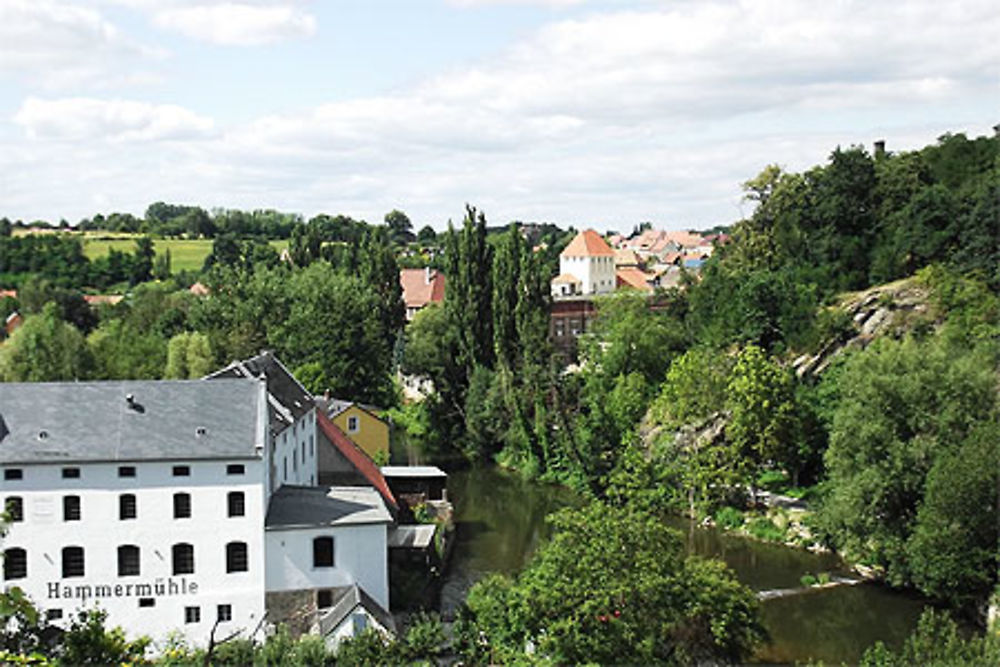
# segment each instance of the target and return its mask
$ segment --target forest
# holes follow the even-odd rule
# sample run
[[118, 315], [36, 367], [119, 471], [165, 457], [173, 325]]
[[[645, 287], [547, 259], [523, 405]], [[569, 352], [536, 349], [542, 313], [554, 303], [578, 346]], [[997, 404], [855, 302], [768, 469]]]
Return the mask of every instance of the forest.
[[[309, 389], [384, 406], [406, 443], [440, 465], [497, 464], [531, 478], [573, 487], [593, 505], [554, 519], [562, 531], [604, 530], [638, 554], [673, 553], [624, 590], [607, 580], [587, 584], [608, 593], [601, 609], [574, 616], [594, 600], [560, 587], [553, 573], [600, 555], [553, 538], [552, 547], [517, 578], [488, 578], [469, 593], [468, 611], [486, 645], [470, 653], [477, 661], [512, 660], [528, 639], [544, 636], [540, 651], [557, 664], [587, 659], [680, 662], [743, 659], [761, 638], [754, 604], [711, 564], [684, 562], [670, 536], [647, 524], [650, 517], [680, 513], [758, 532], [759, 536], [831, 548], [892, 586], [914, 589], [981, 623], [997, 588], [1000, 481], [1000, 138], [948, 134], [920, 150], [892, 152], [837, 147], [824, 163], [798, 174], [769, 165], [742, 186], [754, 213], [728, 226], [729, 240], [679, 288], [601, 298], [593, 328], [581, 337], [573, 359], [556, 353], [549, 340], [549, 281], [558, 271], [558, 254], [575, 232], [548, 225], [488, 226], [485, 213], [467, 205], [462, 222], [439, 235], [428, 227], [415, 234], [405, 213], [392, 211], [380, 226], [331, 215], [308, 220], [273, 212], [215, 211], [156, 203], [141, 218], [96, 215], [79, 227], [140, 233], [134, 253], [88, 261], [73, 236], [17, 234], [18, 225], [0, 220], [0, 287], [18, 288], [17, 298], [0, 299], [0, 315], [21, 311], [26, 321], [0, 348], [2, 381], [199, 377], [223, 363], [273, 348]], [[901, 664], [928, 656], [1000, 656], [996, 642], [959, 637], [949, 619], [931, 614], [899, 655], [878, 646], [865, 657], [869, 664]], [[398, 268], [415, 262], [440, 267], [448, 278], [445, 299], [405, 323]], [[153, 254], [154, 236], [212, 237], [213, 251], [198, 275], [176, 275]], [[765, 490], [806, 499], [815, 510], [794, 535], [757, 507], [756, 493]], [[422, 402], [402, 401], [396, 371], [432, 381], [434, 391]], [[620, 610], [630, 594], [637, 609], [660, 609], [661, 616], [627, 615], [583, 631], [579, 626]], [[653, 593], [688, 582], [687, 610], [665, 606]], [[122, 291], [121, 303], [89, 306], [84, 291]], [[266, 240], [288, 238], [291, 262], [282, 261]], [[881, 326], [867, 331], [856, 307], [878, 312]], [[199, 297], [185, 288], [197, 279], [210, 290]], [[698, 586], [727, 591], [710, 602]], [[709, 618], [743, 619], [727, 630]], [[634, 529], [618, 536], [612, 516]], [[624, 564], [608, 566], [626, 577]]]

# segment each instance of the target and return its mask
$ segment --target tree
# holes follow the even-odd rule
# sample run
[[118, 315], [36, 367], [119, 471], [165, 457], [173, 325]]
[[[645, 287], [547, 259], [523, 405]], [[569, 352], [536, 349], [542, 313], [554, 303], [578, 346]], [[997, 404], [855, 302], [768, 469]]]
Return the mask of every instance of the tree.
[[685, 556], [681, 538], [656, 519], [595, 502], [581, 510], [565, 510], [551, 517], [555, 533], [514, 581], [495, 575], [472, 588], [466, 602], [473, 619], [489, 644], [491, 662], [516, 662], [523, 659], [529, 642], [535, 646], [537, 657], [559, 664], [601, 663], [684, 664], [743, 660], [764, 636], [755, 595], [737, 581], [722, 563]]
[[132, 274], [130, 278], [130, 284], [134, 285], [150, 280], [153, 268], [155, 254], [154, 241], [148, 236], [144, 236], [136, 239], [136, 247], [132, 264]]
[[[988, 441], [997, 418], [996, 369], [997, 353], [993, 343], [971, 350], [949, 346], [945, 340], [935, 339], [923, 342], [911, 338], [901, 341], [880, 340], [849, 358], [835, 378], [830, 444], [825, 456], [830, 490], [817, 516], [818, 523], [835, 546], [849, 556], [883, 568], [890, 584], [917, 584], [940, 596], [968, 599], [971, 592], [983, 599], [992, 588], [976, 582], [981, 574], [970, 573], [956, 561], [958, 549], [968, 554], [968, 568], [996, 556], [995, 517], [982, 516], [995, 510], [995, 487], [991, 481], [998, 467], [987, 462], [996, 455]], [[961, 533], [962, 541], [945, 548], [940, 539]], [[967, 466], [975, 460], [986, 469], [974, 474]], [[996, 580], [996, 565], [985, 569], [990, 582]], [[956, 479], [968, 473], [971, 478], [950, 490]]]
[[921, 616], [917, 627], [898, 652], [893, 652], [880, 642], [866, 651], [861, 661], [862, 667], [909, 667], [913, 665], [935, 665], [943, 667], [968, 667], [1000, 663], [1000, 639], [994, 631], [987, 632], [985, 636], [965, 636], [947, 613], [927, 608]]
[[54, 302], [45, 305], [41, 313], [29, 316], [0, 349], [0, 380], [8, 382], [32, 382], [85, 379], [90, 369], [90, 357], [83, 336], [76, 328], [60, 319]]
[[433, 227], [426, 225], [421, 228], [417, 234], [417, 240], [422, 244], [432, 244], [436, 242], [437, 238], [437, 234]]
[[105, 321], [87, 337], [87, 345], [94, 361], [91, 376], [98, 380], [143, 379], [158, 379], [162, 376], [166, 353], [166, 340], [154, 329], [138, 327], [124, 318], [114, 318]]
[[176, 335], [170, 339], [167, 348], [166, 366], [163, 375], [166, 379], [197, 379], [205, 376], [213, 370], [214, 361], [208, 337], [204, 333], [194, 332], [184, 332]]
[[292, 275], [283, 285], [283, 294], [287, 315], [268, 322], [267, 341], [292, 369], [308, 362], [320, 364], [334, 394], [363, 402], [387, 405], [394, 401], [390, 372], [392, 360], [392, 340], [386, 340], [379, 317], [380, 302], [373, 290], [357, 278], [340, 275], [326, 262], [320, 261]]
[[[797, 449], [800, 444], [794, 383], [791, 374], [766, 357], [761, 348], [751, 345], [741, 350], [732, 369], [726, 391], [727, 397], [726, 404], [731, 416], [726, 429], [726, 437], [751, 465], [751, 469], [771, 463], [791, 470], [793, 483], [797, 485], [799, 472], [803, 464], [804, 454]], [[755, 476], [748, 480], [752, 485], [755, 481]]]
[[70, 627], [63, 637], [60, 658], [61, 663], [73, 665], [99, 665], [124, 664], [143, 661], [147, 649], [152, 642], [149, 637], [141, 637], [131, 641], [127, 640], [124, 632], [119, 626], [109, 630], [104, 627], [108, 612], [99, 608], [79, 612], [71, 621]]
[[416, 238], [412, 232], [412, 224], [408, 216], [401, 211], [394, 209], [386, 214], [384, 218], [385, 223], [389, 230], [389, 236], [393, 244], [403, 245], [412, 241]]

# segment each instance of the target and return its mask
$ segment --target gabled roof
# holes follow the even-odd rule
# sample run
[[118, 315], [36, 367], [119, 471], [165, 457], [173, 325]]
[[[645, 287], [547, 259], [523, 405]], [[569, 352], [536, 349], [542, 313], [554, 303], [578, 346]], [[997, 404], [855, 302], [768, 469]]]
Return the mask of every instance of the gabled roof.
[[124, 298], [124, 296], [119, 294], [107, 294], [103, 295], [84, 295], [83, 298], [85, 302], [91, 305], [103, 305], [101, 304], [114, 305], [120, 303]]
[[265, 391], [258, 380], [228, 379], [216, 382], [190, 381], [126, 381], [38, 383], [0, 383], [0, 415], [7, 431], [0, 439], [0, 463], [104, 462], [148, 460], [185, 460], [260, 457], [265, 437], [262, 405]]
[[360, 587], [356, 583], [350, 586], [334, 589], [336, 596], [331, 607], [319, 618], [319, 625], [320, 635], [325, 637], [335, 631], [359, 606], [363, 608], [387, 630], [395, 632], [395, 625], [391, 614], [383, 608]]
[[614, 252], [611, 248], [597, 232], [591, 229], [587, 229], [579, 233], [566, 247], [560, 254], [561, 257], [579, 257], [614, 256]]
[[653, 277], [636, 268], [632, 267], [625, 267], [616, 270], [616, 281], [618, 286], [638, 289], [644, 291], [652, 291], [653, 288], [649, 285], [649, 280]]
[[435, 269], [400, 269], [400, 281], [403, 292], [403, 301], [408, 308], [421, 308], [430, 303], [443, 301], [446, 281], [444, 274]]
[[12, 290], [0, 289], [0, 299], [7, 298], [17, 298], [17, 294], [18, 294], [17, 290]]
[[228, 366], [207, 376], [210, 381], [222, 378], [258, 378], [262, 376], [266, 377], [270, 418], [270, 427], [272, 435], [278, 434], [313, 408], [314, 402], [310, 394], [272, 352], [266, 351], [247, 360], [233, 362]]
[[321, 411], [317, 411], [317, 425], [323, 435], [364, 477], [382, 496], [386, 502], [394, 509], [398, 509], [398, 505], [382, 473], [372, 460], [338, 427]]
[[640, 262], [640, 258], [634, 250], [625, 248], [615, 250], [615, 266], [637, 266]]

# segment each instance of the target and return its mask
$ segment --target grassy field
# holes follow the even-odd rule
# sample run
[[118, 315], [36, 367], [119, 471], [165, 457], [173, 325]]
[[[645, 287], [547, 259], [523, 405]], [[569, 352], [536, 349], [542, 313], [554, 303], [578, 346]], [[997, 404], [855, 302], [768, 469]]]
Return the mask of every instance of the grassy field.
[[[202, 268], [205, 258], [210, 254], [213, 241], [209, 239], [155, 239], [153, 245], [158, 256], [169, 249], [171, 257], [171, 270], [175, 272], [179, 271], [190, 270], [198, 271]], [[115, 238], [84, 238], [84, 253], [90, 259], [96, 259], [107, 255], [112, 248], [122, 252], [130, 253], [134, 251], [136, 235], [115, 235]], [[279, 252], [288, 245], [286, 240], [269, 242]]]

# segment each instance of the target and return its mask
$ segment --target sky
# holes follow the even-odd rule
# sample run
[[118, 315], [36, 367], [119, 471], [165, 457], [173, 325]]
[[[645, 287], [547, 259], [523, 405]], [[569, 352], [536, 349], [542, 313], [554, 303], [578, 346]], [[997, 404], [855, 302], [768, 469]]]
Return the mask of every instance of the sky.
[[67, 221], [118, 211], [140, 215], [154, 201], [243, 209], [274, 208], [310, 216], [323, 212], [379, 222], [392, 208], [407, 212], [416, 228], [461, 222], [466, 202], [484, 211], [491, 226], [519, 220], [626, 232], [644, 220], [666, 230], [730, 224], [751, 212], [740, 185], [771, 163], [796, 172], [824, 162], [835, 146], [865, 145], [884, 138], [890, 151], [918, 149], [947, 132], [987, 136], [1000, 121], [1000, 11], [993, 0], [809, 0], [323, 0], [0, 0], [0, 215], [13, 219]]

